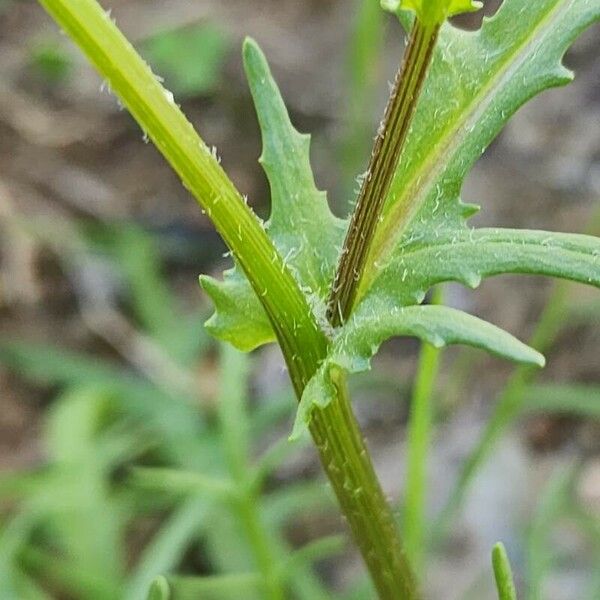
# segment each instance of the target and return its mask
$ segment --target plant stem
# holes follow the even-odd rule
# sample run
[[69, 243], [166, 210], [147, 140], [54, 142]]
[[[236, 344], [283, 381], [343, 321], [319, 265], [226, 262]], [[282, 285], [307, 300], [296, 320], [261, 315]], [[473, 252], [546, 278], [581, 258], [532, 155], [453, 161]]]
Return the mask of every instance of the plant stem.
[[373, 238], [394, 174], [397, 168], [418, 100], [433, 54], [439, 28], [439, 24], [426, 25], [415, 19], [403, 61], [398, 71], [392, 92], [376, 139], [368, 169], [364, 178], [341, 253], [340, 260], [328, 304], [328, 318], [334, 327], [341, 325], [348, 317], [353, 307]]
[[[260, 223], [220, 166], [216, 158], [198, 136], [179, 108], [116, 26], [95, 0], [39, 0], [48, 12], [81, 48], [181, 178], [184, 183], [210, 217], [246, 274], [270, 318], [286, 361], [296, 394], [300, 399], [305, 386], [327, 354], [329, 340], [319, 326], [306, 298]], [[397, 528], [376, 476], [348, 400], [344, 378], [340, 377], [338, 398], [324, 409], [314, 410], [310, 428], [326, 471], [381, 598], [385, 600], [417, 599], [416, 587], [400, 544]]]
[[[427, 483], [427, 465], [433, 419], [432, 395], [438, 374], [441, 350], [427, 343], [422, 343], [419, 365], [412, 396], [407, 435], [407, 478], [403, 521], [406, 550], [417, 573], [421, 571], [423, 565], [426, 545], [425, 522], [427, 499], [426, 487]], [[431, 304], [443, 304], [443, 289], [440, 285], [433, 293]]]
[[[418, 598], [417, 587], [408, 560], [400, 543], [396, 523], [389, 504], [386, 500], [377, 480], [372, 464], [349, 401], [345, 376], [341, 372], [334, 382], [339, 393], [325, 409], [313, 412], [310, 429], [333, 488], [369, 570], [380, 598], [388, 600], [406, 599], [410, 600]], [[341, 454], [346, 458], [341, 465], [338, 458]]]
[[[305, 368], [320, 360], [326, 350], [327, 339], [320, 329], [306, 299], [259, 221], [221, 167], [215, 153], [206, 146], [174, 101], [171, 93], [164, 89], [156, 77], [96, 0], [39, 0], [48, 12], [81, 48], [109, 85], [176, 172], [210, 218], [246, 274], [255, 291], [265, 306], [283, 350], [299, 380], [306, 383], [313, 374]], [[302, 347], [302, 357], [295, 349]]]

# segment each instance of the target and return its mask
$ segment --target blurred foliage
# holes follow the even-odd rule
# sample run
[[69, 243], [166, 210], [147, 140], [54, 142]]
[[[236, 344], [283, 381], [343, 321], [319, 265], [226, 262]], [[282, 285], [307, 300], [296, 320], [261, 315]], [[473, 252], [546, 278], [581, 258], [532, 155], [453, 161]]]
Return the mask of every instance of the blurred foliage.
[[73, 64], [71, 58], [62, 45], [59, 40], [52, 39], [38, 40], [31, 46], [29, 60], [30, 64], [30, 68], [34, 77], [38, 78], [49, 84], [58, 84], [63, 82], [68, 79], [72, 71]]
[[[293, 552], [286, 535], [287, 526], [303, 514], [328, 507], [331, 501], [322, 483], [307, 479], [280, 486], [265, 483], [296, 445], [287, 443], [288, 423], [295, 408], [291, 390], [257, 402], [252, 410], [247, 399], [249, 358], [230, 349], [220, 347], [221, 367], [214, 375], [220, 390], [216, 399], [195, 390], [170, 389], [168, 383], [110, 360], [35, 343], [1, 341], [0, 363], [56, 394], [45, 416], [43, 435], [45, 463], [32, 471], [5, 473], [0, 477], [0, 598], [44, 598], [63, 596], [91, 599], [145, 599], [152, 581], [163, 573], [175, 597], [226, 598], [243, 593], [243, 598], [262, 598], [265, 585], [279, 588], [283, 597], [330, 598], [312, 568], [313, 562], [340, 551], [344, 542], [338, 538], [317, 541]], [[202, 315], [189, 316], [177, 310], [176, 300], [164, 279], [159, 252], [153, 238], [133, 225], [96, 228], [85, 236], [88, 253], [103, 253], [123, 279], [126, 307], [139, 325], [139, 333], [192, 380], [201, 362], [209, 361], [213, 350], [201, 326]], [[283, 422], [281, 438], [256, 455], [266, 436], [271, 436]], [[185, 573], [187, 569], [206, 576], [170, 578], [170, 572]]]
[[164, 76], [166, 85], [176, 96], [183, 97], [209, 95], [215, 91], [221, 80], [222, 71], [229, 46], [225, 33], [215, 25], [204, 22], [157, 33], [146, 39], [141, 46], [142, 55], [149, 61], [154, 71]]

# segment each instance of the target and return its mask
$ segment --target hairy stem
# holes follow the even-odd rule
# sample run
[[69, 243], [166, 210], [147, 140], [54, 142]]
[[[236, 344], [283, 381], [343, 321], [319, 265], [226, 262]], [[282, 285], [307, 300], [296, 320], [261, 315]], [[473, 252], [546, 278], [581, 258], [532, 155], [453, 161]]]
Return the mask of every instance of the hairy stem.
[[[321, 459], [343, 511], [349, 519], [349, 523], [370, 573], [378, 575], [372, 579], [381, 599], [392, 600], [418, 598], [417, 587], [410, 566], [399, 539], [397, 526], [391, 509], [378, 483], [372, 464], [349, 401], [345, 375], [338, 372], [335, 382], [338, 393], [335, 399], [322, 411], [313, 411], [310, 430], [319, 451]], [[346, 458], [341, 465], [336, 457], [342, 454]]]
[[342, 250], [338, 267], [328, 303], [328, 317], [333, 326], [339, 326], [347, 319], [353, 307], [373, 238], [395, 172], [398, 167], [404, 145], [433, 53], [439, 29], [439, 24], [426, 25], [415, 19], [405, 54], [397, 75], [385, 113], [377, 135], [369, 166], [364, 178]]
[[[300, 399], [305, 386], [327, 354], [329, 340], [319, 326], [306, 298], [260, 223], [220, 166], [216, 158], [199, 137], [169, 94], [160, 84], [150, 69], [95, 0], [39, 0], [49, 13], [80, 47], [158, 148], [211, 219], [243, 269], [270, 318], [286, 361], [296, 394]], [[400, 544], [397, 528], [376, 476], [348, 400], [344, 379], [340, 376], [338, 397], [326, 408], [314, 410], [310, 428], [324, 466], [380, 597], [385, 600], [414, 600], [417, 596], [416, 587]]]

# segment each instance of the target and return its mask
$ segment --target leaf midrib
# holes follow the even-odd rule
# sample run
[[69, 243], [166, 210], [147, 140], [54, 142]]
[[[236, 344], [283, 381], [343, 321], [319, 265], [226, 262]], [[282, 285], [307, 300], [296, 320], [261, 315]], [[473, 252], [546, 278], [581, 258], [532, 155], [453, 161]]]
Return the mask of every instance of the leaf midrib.
[[[506, 57], [497, 73], [481, 90], [468, 105], [467, 110], [463, 111], [463, 117], [455, 120], [446, 128], [446, 132], [440, 138], [429, 158], [423, 162], [421, 168], [416, 170], [410, 179], [404, 192], [377, 231], [362, 284], [358, 291], [356, 305], [360, 301], [381, 270], [374, 267], [377, 262], [383, 265], [382, 256], [391, 252], [397, 240], [425, 201], [430, 191], [456, 154], [450, 150], [455, 146], [458, 150], [469, 134], [469, 123], [476, 123], [496, 97], [494, 92], [524, 64], [529, 54], [526, 49], [545, 37], [548, 31], [572, 3], [572, 0], [557, 0], [554, 6], [523, 41]], [[412, 195], [416, 201], [410, 203], [403, 201]], [[442, 161], [444, 156], [452, 157], [448, 160]], [[520, 59], [514, 60], [520, 55]]]

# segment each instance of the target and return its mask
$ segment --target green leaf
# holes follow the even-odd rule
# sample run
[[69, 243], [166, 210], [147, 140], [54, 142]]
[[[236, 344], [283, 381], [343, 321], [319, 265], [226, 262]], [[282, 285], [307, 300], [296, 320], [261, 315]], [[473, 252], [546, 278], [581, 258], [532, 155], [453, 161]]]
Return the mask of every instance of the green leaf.
[[552, 535], [561, 518], [566, 514], [570, 505], [576, 476], [578, 468], [576, 461], [572, 460], [564, 464], [559, 464], [554, 470], [544, 488], [538, 496], [536, 509], [527, 532], [527, 552], [525, 560], [527, 580], [528, 584], [527, 597], [532, 599], [543, 598], [544, 580], [556, 564], [557, 558], [557, 547]]
[[255, 573], [236, 573], [216, 576], [198, 577], [168, 577], [168, 583], [171, 595], [167, 597], [176, 600], [196, 600], [200, 598], [204, 600], [227, 600], [231, 598], [245, 597], [249, 594], [263, 591], [261, 576]]
[[[155, 594], [169, 589], [168, 584], [162, 577], [156, 577], [156, 573], [164, 573], [176, 569], [193, 540], [199, 535], [202, 523], [206, 519], [208, 512], [206, 502], [194, 498], [182, 504], [165, 520], [151, 541], [144, 549], [129, 577], [125, 596], [130, 600], [141, 600], [146, 597], [149, 582], [153, 582], [150, 590], [156, 589]], [[156, 598], [169, 598], [169, 595], [157, 595]], [[153, 598], [150, 592], [148, 599]]]
[[403, 247], [396, 250], [392, 259], [375, 281], [363, 304], [378, 303], [381, 298], [388, 298], [404, 306], [421, 302], [429, 288], [438, 283], [454, 280], [472, 288], [477, 287], [483, 278], [506, 273], [538, 274], [563, 278], [600, 287], [600, 238], [578, 234], [553, 233], [541, 231], [483, 228], [479, 229], [462, 228], [453, 230], [433, 230], [407, 242]]
[[[322, 316], [325, 311], [324, 300], [336, 266], [338, 250], [345, 228], [345, 222], [335, 217], [329, 209], [325, 193], [318, 190], [315, 184], [309, 157], [310, 136], [298, 133], [293, 127], [281, 96], [271, 74], [265, 57], [255, 42], [249, 39], [244, 44], [244, 64], [263, 137], [263, 150], [260, 160], [270, 183], [271, 193], [271, 215], [266, 227], [277, 248], [304, 291], [310, 298], [315, 311]], [[214, 335], [230, 342], [239, 349], [247, 351], [275, 339], [269, 320], [246, 279], [238, 267], [224, 274], [224, 281], [220, 282], [208, 277], [201, 277], [201, 284], [215, 304], [216, 312], [206, 325]]]
[[446, 345], [461, 343], [484, 349], [499, 356], [518, 362], [540, 366], [545, 365], [543, 356], [501, 329], [466, 313], [443, 306], [420, 306], [398, 307], [392, 302], [381, 302], [376, 306], [365, 304], [356, 311], [351, 319], [339, 332], [333, 343], [329, 356], [307, 386], [301, 401], [292, 437], [298, 437], [309, 418], [313, 403], [324, 407], [335, 394], [336, 380], [340, 371], [355, 373], [370, 369], [370, 360], [377, 352], [381, 344], [387, 339], [394, 336], [415, 336], [438, 348]]
[[[396, 296], [401, 304], [411, 293], [421, 298], [423, 281], [417, 272], [415, 281], [408, 270], [401, 286], [396, 279], [405, 254], [419, 239], [430, 245], [439, 233], [445, 239], [472, 235], [464, 222], [475, 210], [461, 203], [459, 196], [463, 180], [475, 162], [514, 112], [527, 100], [547, 88], [568, 83], [573, 76], [562, 64], [562, 57], [575, 37], [600, 16], [600, 3], [596, 0], [539, 0], [535, 2], [505, 0], [495, 15], [485, 19], [481, 30], [474, 32], [461, 31], [446, 23], [442, 28], [435, 54], [399, 167], [386, 200], [381, 223], [376, 231], [366, 273], [358, 293], [359, 298], [366, 297], [375, 282], [377, 289], [372, 292]], [[438, 254], [431, 253], [429, 270], [446, 270], [445, 279], [464, 280], [461, 266], [455, 261], [457, 271], [453, 273], [444, 266], [435, 266], [449, 258], [442, 247]], [[524, 268], [514, 247], [511, 259], [494, 272], [523, 272]], [[581, 279], [580, 275], [570, 273], [570, 267], [562, 270], [561, 277]], [[538, 272], [534, 263], [524, 272]], [[592, 278], [597, 283], [600, 261]], [[599, 252], [597, 247], [589, 255]]]
[[164, 76], [169, 89], [179, 96], [206, 95], [211, 94], [219, 84], [222, 70], [229, 45], [224, 32], [210, 23], [202, 22], [157, 33], [146, 39], [142, 45], [142, 53], [156, 70]]
[[[577, 33], [600, 16], [600, 3], [583, 0], [544, 0], [534, 3], [506, 0], [494, 17], [486, 20], [480, 32], [465, 32], [444, 24], [427, 82], [369, 254], [367, 269], [359, 285], [357, 304], [349, 322], [339, 331], [327, 360], [305, 390], [292, 437], [298, 434], [314, 403], [325, 407], [334, 393], [339, 369], [351, 372], [364, 370], [381, 343], [391, 335], [413, 334], [435, 345], [458, 342], [480, 346], [514, 360], [537, 362], [521, 348], [487, 324], [467, 322], [466, 317], [421, 321], [418, 313], [399, 309], [421, 303], [432, 285], [453, 280], [475, 288], [483, 278], [504, 273], [545, 274], [600, 286], [600, 239], [587, 236], [501, 229], [470, 229], [465, 221], [476, 209], [461, 202], [459, 195], [465, 175], [508, 118], [523, 102], [547, 87], [568, 82], [572, 76], [561, 64], [562, 56]], [[486, 338], [477, 338], [476, 329]]]
[[[399, 305], [419, 304], [432, 284], [454, 280], [475, 288], [483, 277], [505, 273], [538, 273], [600, 285], [600, 245], [594, 238], [542, 232], [468, 228], [465, 220], [477, 210], [459, 200], [463, 178], [512, 113], [525, 101], [546, 88], [569, 82], [572, 74], [561, 65], [562, 56], [578, 33], [600, 16], [600, 5], [583, 0], [547, 0], [524, 4], [519, 0], [506, 0], [493, 18], [485, 20], [480, 32], [465, 32], [445, 23], [399, 168], [386, 201], [383, 218], [377, 229], [367, 269], [357, 296], [365, 302], [378, 303], [382, 298], [395, 300]], [[323, 196], [316, 190], [310, 170], [307, 141], [293, 129], [262, 54], [251, 41], [245, 47], [246, 66], [262, 129], [265, 149], [262, 159], [273, 189], [273, 214], [268, 229], [281, 253], [287, 258], [302, 286], [309, 292], [315, 311], [321, 316], [323, 300], [340, 244], [342, 223], [330, 215]], [[224, 283], [205, 278], [201, 281], [218, 309], [208, 324], [212, 333], [246, 351], [273, 340], [271, 325], [243, 276], [236, 270], [226, 274]]]
[[167, 580], [164, 576], [157, 576], [152, 582], [147, 596], [147, 600], [169, 600], [171, 597], [171, 592], [169, 584]]
[[517, 600], [517, 597], [510, 564], [504, 545], [498, 542], [494, 547], [492, 553], [492, 560], [499, 600]]

